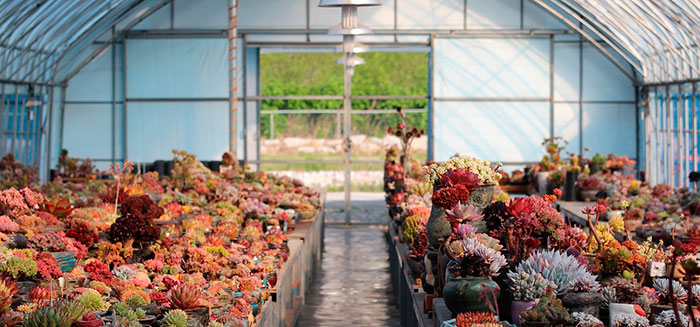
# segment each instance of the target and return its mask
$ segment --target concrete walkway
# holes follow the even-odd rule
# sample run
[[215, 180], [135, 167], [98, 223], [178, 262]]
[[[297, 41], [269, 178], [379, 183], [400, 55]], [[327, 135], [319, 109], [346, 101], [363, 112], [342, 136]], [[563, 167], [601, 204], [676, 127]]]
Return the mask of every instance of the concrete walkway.
[[[331, 225], [326, 227], [323, 259], [298, 322], [298, 326], [311, 327], [400, 326], [399, 311], [394, 302], [395, 297], [391, 288], [388, 248], [384, 229], [377, 227], [348, 227]], [[355, 193], [353, 199], [353, 221], [365, 224], [386, 224], [388, 219], [382, 193]], [[344, 207], [342, 193], [331, 193], [327, 198], [326, 204], [329, 209], [326, 214], [326, 220], [342, 222], [344, 218], [343, 212], [337, 210]]]
[[[387, 209], [385, 202], [384, 193], [372, 192], [353, 192], [351, 195], [352, 206], [351, 215], [351, 223], [379, 225], [385, 225], [388, 221]], [[344, 193], [340, 192], [327, 193], [326, 202], [326, 222], [331, 224], [336, 223], [343, 223], [345, 219], [345, 214]]]

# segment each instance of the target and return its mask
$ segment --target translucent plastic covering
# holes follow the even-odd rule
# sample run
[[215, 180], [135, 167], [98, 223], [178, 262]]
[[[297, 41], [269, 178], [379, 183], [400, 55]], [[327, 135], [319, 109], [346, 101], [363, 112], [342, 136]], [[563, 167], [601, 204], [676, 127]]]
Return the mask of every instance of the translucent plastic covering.
[[[74, 1], [58, 0], [0, 0], [0, 80], [14, 82], [51, 83], [61, 82], [57, 74], [63, 66], [78, 66], [83, 61], [90, 61], [89, 52], [84, 49], [99, 40], [112, 41], [112, 28], [118, 25], [123, 29], [151, 13], [171, 1], [127, 0], [79, 0]], [[81, 58], [88, 52], [88, 58]]]
[[693, 0], [557, 0], [531, 0], [556, 16], [583, 35], [590, 41], [599, 45], [602, 51], [610, 53], [615, 52], [621, 57], [641, 75], [636, 76], [639, 82], [648, 84], [686, 81], [697, 79], [700, 75], [699, 63], [700, 55], [697, 43], [700, 38], [700, 30], [696, 29], [700, 22], [700, 2]]

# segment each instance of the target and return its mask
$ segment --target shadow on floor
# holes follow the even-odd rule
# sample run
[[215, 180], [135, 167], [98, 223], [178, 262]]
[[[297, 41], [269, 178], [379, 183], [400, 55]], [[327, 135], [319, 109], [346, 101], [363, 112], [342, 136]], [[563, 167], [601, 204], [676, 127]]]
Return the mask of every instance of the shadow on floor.
[[307, 327], [326, 326], [331, 327], [354, 326], [400, 326], [399, 311], [394, 302], [389, 271], [389, 261], [388, 246], [383, 229], [365, 227], [349, 228], [326, 227], [323, 259], [299, 319], [298, 326]]
[[[351, 217], [351, 222], [367, 225], [385, 225], [388, 221], [387, 210], [384, 197], [384, 193], [358, 192], [353, 192], [351, 195], [352, 204]], [[326, 214], [325, 219], [327, 223], [343, 223], [345, 220], [345, 210], [344, 193], [333, 192], [327, 194], [325, 206], [326, 206]]]

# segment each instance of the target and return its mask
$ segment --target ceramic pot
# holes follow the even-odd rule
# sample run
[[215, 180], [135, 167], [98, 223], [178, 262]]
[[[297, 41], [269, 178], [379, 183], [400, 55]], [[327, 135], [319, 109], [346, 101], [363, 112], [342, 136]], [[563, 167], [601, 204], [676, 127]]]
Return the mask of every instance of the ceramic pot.
[[416, 257], [408, 253], [407, 252], [406, 258], [406, 262], [408, 265], [411, 272], [412, 277], [415, 278], [420, 278], [423, 272], [422, 263], [422, 257]]
[[600, 191], [596, 190], [580, 190], [580, 196], [581, 200], [586, 201], [595, 201], [596, 199], [596, 194]]
[[513, 301], [511, 304], [511, 320], [514, 324], [518, 326], [522, 326], [522, 324], [520, 316], [521, 312], [528, 310], [534, 306], [535, 302], [533, 301]]
[[489, 278], [483, 277], [454, 277], [449, 279], [443, 289], [443, 296], [446, 305], [453, 315], [465, 312], [485, 312], [489, 311], [489, 306], [488, 302], [483, 300], [482, 294], [486, 294], [490, 299], [492, 293], [498, 298], [500, 291], [498, 284]]
[[547, 180], [550, 174], [550, 172], [538, 172], [535, 177], [536, 179], [536, 183], [537, 187], [538, 195], [543, 196], [547, 194], [547, 184], [548, 184]]
[[614, 326], [614, 323], [619, 316], [622, 315], [629, 314], [633, 315], [637, 315], [633, 304], [619, 303], [609, 303], [609, 326]]
[[563, 199], [566, 201], [577, 201], [576, 186], [578, 179], [579, 172], [575, 171], [567, 171], [566, 175], [566, 179], [564, 189], [564, 194]]
[[137, 320], [139, 323], [144, 326], [151, 326], [154, 324], [156, 320], [156, 316], [152, 315], [146, 315], [146, 318]]
[[595, 292], [569, 292], [562, 297], [562, 304], [572, 312], [580, 312], [584, 313], [589, 314], [595, 317], [599, 317], [599, 308], [602, 301], [602, 297], [599, 293]]

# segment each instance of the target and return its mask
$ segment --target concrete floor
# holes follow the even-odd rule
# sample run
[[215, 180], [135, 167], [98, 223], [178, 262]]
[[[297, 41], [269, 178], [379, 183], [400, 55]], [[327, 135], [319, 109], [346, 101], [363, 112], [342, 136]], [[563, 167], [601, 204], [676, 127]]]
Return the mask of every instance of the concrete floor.
[[[395, 304], [389, 273], [388, 245], [383, 228], [374, 227], [348, 227], [331, 225], [326, 227], [323, 258], [297, 326], [307, 327], [358, 326], [400, 326], [399, 311]], [[385, 224], [388, 219], [382, 193], [369, 193], [365, 194], [354, 194], [352, 220], [358, 223], [369, 224]], [[336, 212], [327, 212], [325, 220], [343, 222], [344, 213], [336, 211], [344, 207], [342, 193], [330, 195], [327, 199], [327, 208]]]

